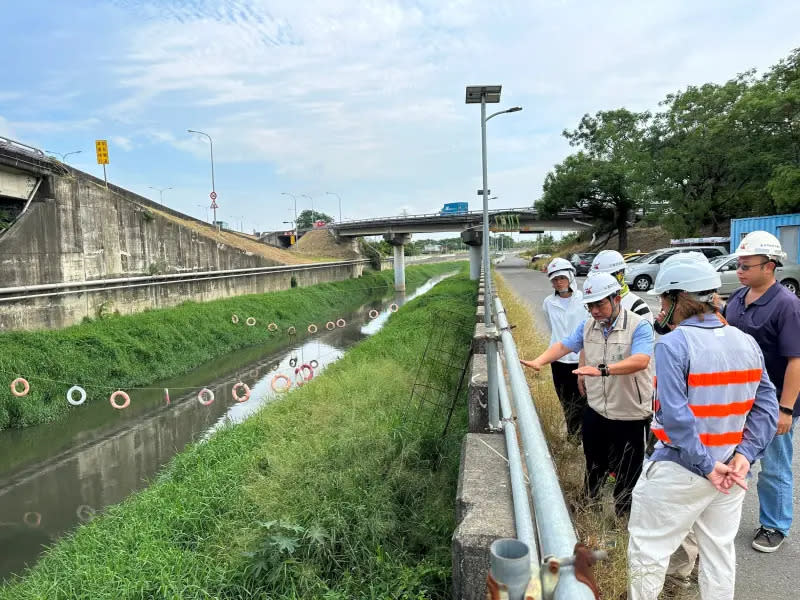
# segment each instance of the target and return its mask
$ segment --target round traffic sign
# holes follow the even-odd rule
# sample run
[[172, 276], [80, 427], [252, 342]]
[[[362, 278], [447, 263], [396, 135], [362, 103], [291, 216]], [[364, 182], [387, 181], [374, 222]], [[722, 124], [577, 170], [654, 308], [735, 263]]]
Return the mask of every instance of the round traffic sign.
[[213, 190], [210, 194], [210, 198], [213, 200], [216, 200], [217, 196], [216, 192], [214, 191]]

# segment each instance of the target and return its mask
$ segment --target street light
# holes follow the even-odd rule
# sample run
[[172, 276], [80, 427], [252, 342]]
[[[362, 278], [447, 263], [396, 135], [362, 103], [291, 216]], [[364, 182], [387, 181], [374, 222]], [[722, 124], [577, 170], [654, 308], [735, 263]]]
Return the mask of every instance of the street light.
[[[466, 86], [466, 104], [481, 104], [482, 168], [483, 226], [483, 256], [485, 291], [484, 314], [484, 321], [488, 332], [492, 325], [491, 313], [493, 302], [491, 271], [489, 255], [489, 228], [488, 207], [489, 191], [488, 187], [486, 125], [487, 121], [498, 115], [522, 110], [519, 106], [496, 112], [486, 117], [486, 103], [499, 103], [502, 86], [498, 85], [490, 86]], [[499, 428], [499, 406], [498, 395], [497, 352], [496, 342], [490, 337], [487, 341], [487, 350], [489, 401], [489, 425], [493, 428]]]
[[309, 199], [311, 203], [311, 217], [312, 225], [315, 220], [314, 215], [314, 209], [313, 198], [310, 196], [305, 194], [301, 194], [301, 197], [304, 197]]
[[78, 150], [65, 153], [64, 154], [52, 151], [49, 151], [45, 150], [45, 152], [59, 156], [62, 156], [61, 161], [62, 163], [66, 163], [66, 157], [75, 154], [77, 154], [82, 152], [82, 150]]
[[148, 186], [150, 190], [151, 189], [159, 191], [159, 196], [160, 200], [159, 202], [163, 207], [163, 191], [165, 191], [173, 189], [172, 187], [160, 188], [152, 186]]
[[341, 224], [342, 218], [341, 203], [341, 199], [339, 195], [337, 193], [331, 192], [324, 192], [327, 194], [334, 195], [336, 196], [338, 200], [339, 212], [339, 221]]
[[281, 195], [285, 195], [289, 196], [293, 199], [294, 203], [294, 222], [296, 223], [297, 219], [297, 203], [296, 196], [293, 194], [285, 192], [281, 192]]
[[217, 220], [216, 211], [217, 207], [216, 198], [214, 174], [213, 145], [213, 141], [210, 135], [204, 132], [196, 130], [187, 129], [187, 132], [199, 134], [204, 136], [208, 138], [210, 143], [211, 167], [211, 174], [212, 190], [211, 197], [212, 201], [211, 208], [213, 209], [214, 219], [215, 225]]

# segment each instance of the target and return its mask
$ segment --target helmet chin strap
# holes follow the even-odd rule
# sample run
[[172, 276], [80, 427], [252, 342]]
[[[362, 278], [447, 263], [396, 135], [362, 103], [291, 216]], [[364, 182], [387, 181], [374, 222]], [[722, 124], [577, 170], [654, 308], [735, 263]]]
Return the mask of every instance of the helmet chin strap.
[[663, 319], [655, 321], [654, 326], [655, 331], [660, 334], [663, 335], [672, 331], [671, 325], [671, 321], [674, 315], [675, 309], [677, 302], [677, 294], [673, 292], [669, 294], [670, 305], [669, 309], [665, 314]]

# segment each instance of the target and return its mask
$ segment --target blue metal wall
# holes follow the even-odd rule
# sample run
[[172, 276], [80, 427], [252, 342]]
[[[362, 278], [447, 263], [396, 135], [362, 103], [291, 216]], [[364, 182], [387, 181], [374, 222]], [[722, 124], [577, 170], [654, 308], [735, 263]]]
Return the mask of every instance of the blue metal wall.
[[[734, 252], [744, 235], [753, 231], [760, 230], [766, 231], [778, 237], [779, 233], [778, 228], [782, 226], [800, 226], [800, 213], [795, 214], [791, 214], [735, 219], [731, 219], [730, 242], [730, 251]], [[800, 253], [800, 247], [797, 252]]]

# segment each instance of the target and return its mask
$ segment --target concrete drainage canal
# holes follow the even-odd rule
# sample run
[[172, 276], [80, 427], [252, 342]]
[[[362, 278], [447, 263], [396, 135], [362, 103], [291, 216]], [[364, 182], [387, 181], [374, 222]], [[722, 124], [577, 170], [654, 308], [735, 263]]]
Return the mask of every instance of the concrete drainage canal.
[[[247, 348], [216, 359], [183, 375], [130, 391], [131, 403], [123, 410], [115, 410], [106, 402], [95, 402], [76, 407], [63, 422], [0, 432], [0, 578], [6, 578], [35, 563], [42, 550], [78, 524], [88, 522], [106, 506], [120, 502], [130, 494], [147, 486], [163, 466], [189, 443], [207, 438], [220, 427], [241, 422], [260, 408], [298, 385], [306, 385], [344, 354], [348, 348], [378, 331], [400, 305], [427, 292], [449, 274], [432, 279], [407, 294], [377, 298], [349, 314], [340, 315], [333, 321], [316, 325], [316, 329], [298, 325], [294, 335], [286, 335], [268, 344]], [[79, 389], [72, 398], [80, 400]]]

